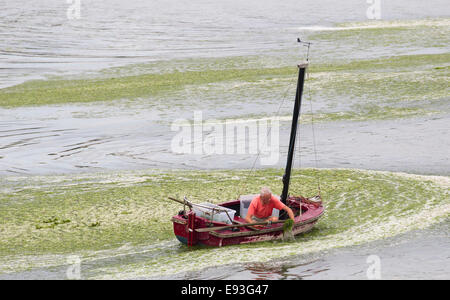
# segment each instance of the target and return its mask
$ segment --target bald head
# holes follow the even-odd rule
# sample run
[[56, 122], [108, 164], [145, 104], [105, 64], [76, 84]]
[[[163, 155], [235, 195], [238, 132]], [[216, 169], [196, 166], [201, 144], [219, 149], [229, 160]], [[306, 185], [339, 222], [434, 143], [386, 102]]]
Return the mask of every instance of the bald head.
[[272, 196], [272, 194], [271, 190], [267, 187], [263, 187], [261, 190], [260, 195], [260, 199], [261, 199], [263, 203], [268, 203], [270, 200]]

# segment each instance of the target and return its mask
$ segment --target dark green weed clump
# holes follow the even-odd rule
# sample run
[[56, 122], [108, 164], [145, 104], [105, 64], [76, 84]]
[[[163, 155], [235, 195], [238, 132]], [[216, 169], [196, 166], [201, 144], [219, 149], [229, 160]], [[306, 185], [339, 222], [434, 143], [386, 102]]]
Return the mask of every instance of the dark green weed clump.
[[67, 219], [60, 219], [57, 217], [53, 216], [49, 218], [42, 221], [42, 224], [38, 224], [36, 225], [36, 229], [53, 228], [58, 225], [66, 224], [71, 222], [71, 220]]
[[290, 219], [287, 219], [283, 224], [283, 231], [284, 233], [291, 232], [294, 224], [294, 221]]

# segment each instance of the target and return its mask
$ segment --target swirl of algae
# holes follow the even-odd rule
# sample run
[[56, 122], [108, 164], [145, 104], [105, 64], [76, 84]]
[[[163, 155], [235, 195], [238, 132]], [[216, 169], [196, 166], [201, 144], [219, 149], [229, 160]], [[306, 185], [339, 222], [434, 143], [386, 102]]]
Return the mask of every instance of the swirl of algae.
[[[85, 261], [95, 261], [102, 258], [133, 257], [134, 263], [105, 268], [102, 278], [150, 276], [147, 272], [150, 268], [153, 274], [169, 274], [236, 262], [266, 261], [281, 257], [325, 250], [330, 248], [348, 246], [393, 236], [413, 229], [424, 228], [450, 215], [450, 199], [448, 194], [449, 178], [441, 176], [422, 176], [398, 173], [339, 169], [302, 170], [292, 175], [291, 192], [310, 196], [316, 193], [316, 175], [320, 176], [322, 184], [322, 196], [325, 201], [326, 213], [320, 220], [314, 230], [297, 238], [292, 242], [270, 242], [212, 249], [203, 247], [192, 251], [174, 240], [170, 218], [181, 208], [178, 204], [167, 201], [167, 196], [177, 196], [188, 195], [190, 200], [197, 202], [208, 200], [217, 203], [233, 199], [240, 193], [252, 193], [264, 185], [270, 186], [274, 193], [281, 193], [281, 170], [277, 169], [256, 170], [251, 180], [246, 180], [247, 170], [222, 171], [193, 171], [104, 174], [92, 175], [12, 178], [2, 179], [0, 193], [0, 218], [3, 222], [0, 234], [0, 273], [18, 271], [35, 267], [65, 264], [67, 255], [77, 254]], [[40, 226], [52, 218], [68, 222], [53, 222], [54, 226]]]

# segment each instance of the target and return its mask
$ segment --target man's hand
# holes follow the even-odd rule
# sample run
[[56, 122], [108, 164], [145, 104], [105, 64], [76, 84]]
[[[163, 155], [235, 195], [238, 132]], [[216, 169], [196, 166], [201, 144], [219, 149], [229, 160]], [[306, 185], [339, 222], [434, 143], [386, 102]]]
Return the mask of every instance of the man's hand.
[[[253, 227], [259, 229], [261, 229], [265, 227], [267, 225], [251, 225], [253, 223], [258, 223], [257, 221], [253, 220], [252, 215], [247, 214], [246, 218], [245, 219], [247, 223]], [[278, 218], [271, 216], [273, 217], [269, 217], [266, 221], [269, 223], [279, 220], [278, 219]], [[269, 225], [271, 224], [267, 224]]]
[[245, 216], [245, 221], [248, 223], [253, 223], [252, 217], [254, 217], [250, 214], [247, 214], [246, 218]]

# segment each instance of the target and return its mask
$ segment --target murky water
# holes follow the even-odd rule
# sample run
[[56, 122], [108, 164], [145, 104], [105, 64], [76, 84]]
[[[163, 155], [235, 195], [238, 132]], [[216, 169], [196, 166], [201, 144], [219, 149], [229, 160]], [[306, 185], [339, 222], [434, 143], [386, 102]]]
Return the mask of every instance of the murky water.
[[[220, 5], [201, 1], [163, 1], [81, 1], [81, 19], [69, 20], [66, 15], [68, 6], [64, 1], [48, 0], [36, 7], [30, 1], [0, 3], [0, 57], [1, 63], [0, 88], [35, 78], [44, 78], [71, 74], [79, 78], [109, 74], [131, 75], [148, 72], [155, 73], [181, 69], [217, 69], [223, 63], [233, 64], [237, 67], [295, 65], [301, 53], [294, 41], [298, 35], [313, 40], [312, 65], [339, 60], [350, 61], [395, 55], [444, 53], [449, 51], [447, 31], [449, 10], [444, 1], [433, 1], [434, 5], [425, 5], [420, 1], [391, 1], [382, 5], [382, 20], [366, 24], [368, 4], [359, 0], [346, 1], [336, 4], [332, 1], [306, 1], [299, 7], [296, 1], [286, 1], [280, 6], [276, 1], [252, 2], [226, 1]], [[170, 143], [177, 132], [169, 131], [172, 121], [181, 117], [192, 121], [194, 111], [202, 111], [205, 119], [254, 119], [253, 115], [275, 116], [282, 98], [286, 100], [281, 110], [283, 117], [291, 114], [296, 82], [290, 79], [240, 87], [233, 83], [189, 86], [180, 91], [171, 92], [161, 100], [155, 97], [111, 102], [107, 104], [68, 105], [7, 109], [0, 108], [0, 175], [86, 172], [121, 169], [160, 168], [252, 168], [255, 155], [181, 155], [173, 153]], [[406, 98], [399, 106], [440, 111], [430, 116], [426, 110], [420, 118], [396, 121], [324, 123], [317, 125], [317, 139], [320, 162], [319, 167], [349, 167], [448, 175], [449, 163], [446, 151], [449, 143], [446, 122], [450, 108], [448, 98], [428, 93], [420, 103], [400, 94], [389, 95], [388, 101], [377, 98], [377, 85], [370, 92], [374, 96], [343, 95], [329, 87], [335, 78], [321, 79], [326, 73], [317, 77], [324, 82], [311, 97], [314, 103], [314, 113], [353, 112], [368, 105], [392, 105], [393, 97]], [[302, 166], [313, 166], [311, 130], [302, 127]], [[288, 125], [280, 129], [280, 160], [271, 166], [282, 166]], [[360, 75], [356, 73], [342, 80], [348, 85]], [[207, 57], [228, 58], [219, 62], [207, 61]], [[354, 28], [363, 33], [354, 40]], [[411, 30], [418, 38], [406, 38]], [[128, 66], [121, 69], [104, 69], [113, 66]], [[179, 61], [191, 57], [193, 61]], [[307, 102], [304, 112], [309, 113]], [[440, 147], [430, 147], [438, 142]]]
[[[292, 49], [292, 43], [303, 28], [315, 29], [341, 22], [366, 21], [368, 5], [364, 0], [334, 1], [302, 1], [301, 6], [295, 0], [283, 1], [283, 5], [275, 1], [247, 1], [227, 0], [219, 4], [208, 1], [161, 1], [81, 0], [80, 19], [68, 19], [67, 14], [70, 4], [59, 0], [42, 0], [38, 6], [31, 0], [0, 2], [0, 88], [29, 79], [62, 74], [76, 74], [82, 71], [96, 71], [106, 67], [186, 57], [213, 57], [235, 55], [254, 55], [281, 50]], [[433, 0], [432, 4], [417, 0], [401, 0], [382, 3], [382, 19], [414, 19], [428, 17], [448, 16], [450, 12], [446, 0]], [[329, 45], [323, 52], [330, 52], [333, 46]]]
[[[371, 279], [444, 279], [449, 280], [450, 256], [447, 250], [450, 245], [449, 226], [450, 222], [447, 220], [424, 230], [416, 230], [390, 238], [380, 240], [361, 245], [329, 250], [305, 255], [289, 256], [268, 262], [238, 263], [192, 271], [154, 277], [154, 275], [142, 276], [124, 273], [124, 278], [133, 279], [175, 279], [190, 280], [194, 279], [207, 280], [246, 280], [250, 279], [259, 280], [340, 279], [364, 280]], [[132, 269], [140, 267], [140, 263], [183, 253], [187, 249], [180, 249], [178, 241], [172, 241], [156, 247], [149, 247], [128, 253], [112, 255], [106, 257], [81, 261], [80, 266], [80, 274], [82, 279], [89, 279], [102, 278], [107, 270], [128, 266]], [[58, 265], [53, 267], [35, 268], [29, 271], [5, 274], [0, 274], [0, 280], [31, 279], [43, 278], [56, 280], [67, 279], [72, 265]], [[121, 274], [117, 272], [111, 278], [121, 278]], [[377, 263], [377, 273], [373, 274], [374, 263]], [[147, 266], [148, 273], [152, 274], [155, 270]], [[276, 252], [276, 247], [271, 250]]]
[[[413, 0], [381, 1], [381, 20], [372, 21], [367, 18], [368, 2], [363, 0], [333, 1], [267, 1], [151, 1], [137, 0], [127, 1], [81, 0], [80, 19], [67, 19], [67, 1], [46, 0], [37, 5], [30, 0], [0, 2], [0, 88], [10, 87], [32, 79], [87, 79], [137, 75], [167, 73], [178, 71], [202, 71], [293, 66], [305, 56], [295, 43], [297, 36], [312, 41], [311, 64], [346, 63], [343, 73], [321, 71], [306, 82], [312, 93], [306, 93], [303, 112], [308, 115], [310, 99], [315, 114], [328, 116], [315, 124], [315, 140], [308, 120], [300, 126], [299, 156], [295, 159], [295, 167], [344, 168], [397, 171], [419, 174], [450, 176], [449, 147], [450, 95], [448, 91], [448, 62], [433, 56], [450, 52], [449, 29], [450, 6], [443, 0], [424, 1]], [[172, 121], [179, 118], [193, 120], [195, 111], [202, 111], [204, 119], [233, 119], [236, 123], [273, 117], [278, 110], [282, 117], [278, 158], [270, 167], [284, 167], [289, 130], [289, 117], [296, 81], [282, 76], [278, 78], [263, 78], [189, 85], [162, 95], [84, 104], [60, 104], [47, 106], [0, 108], [0, 176], [6, 179], [19, 176], [86, 173], [150, 169], [250, 169], [255, 163], [255, 154], [175, 154], [170, 145], [177, 132], [171, 130]], [[164, 278], [201, 279], [366, 279], [368, 255], [377, 255], [381, 258], [382, 278], [449, 279], [449, 225], [446, 221], [431, 228], [360, 245], [299, 256], [286, 255], [283, 259], [226, 266], [192, 272], [176, 272]], [[84, 278], [103, 278], [108, 274], [114, 278], [149, 278], [145, 263], [167, 257], [173, 263], [187, 253], [174, 241], [132, 250], [123, 255], [112, 255], [83, 262]], [[65, 278], [67, 266], [56, 266], [0, 275], [0, 279], [15, 278]], [[395, 62], [395, 58], [407, 55], [430, 55], [429, 62], [415, 65], [413, 61]], [[351, 63], [380, 58], [379, 62], [366, 70], [364, 64], [355, 69]], [[333, 120], [334, 113], [361, 114], [359, 118]], [[394, 107], [397, 111], [373, 112], [373, 105]], [[135, 264], [143, 274], [126, 273]], [[429, 91], [414, 90], [411, 82]], [[234, 250], [223, 250], [232, 258]], [[257, 160], [256, 168], [267, 167]], [[317, 152], [317, 165], [315, 160], [314, 139]], [[414, 113], [405, 115], [405, 107]], [[392, 90], [384, 87], [392, 82]]]
[[[254, 263], [238, 265], [231, 265], [218, 268], [204, 270], [200, 272], [189, 272], [167, 277], [167, 279], [237, 280], [244, 279], [267, 280], [330, 279], [362, 280], [367, 279], [449, 279], [450, 255], [447, 251], [441, 251], [450, 247], [449, 230], [450, 223], [448, 220], [425, 230], [413, 231], [395, 237], [348, 248], [337, 249], [311, 255], [295, 256], [280, 260], [275, 260], [268, 263]], [[372, 270], [375, 260], [371, 257], [376, 257], [379, 268], [379, 274], [375, 276]]]
[[[100, 107], [89, 105], [85, 107], [25, 108], [13, 110], [0, 110], [2, 118], [0, 134], [0, 174], [7, 175], [19, 174], [23, 175], [64, 173], [95, 172], [107, 170], [156, 168], [163, 169], [226, 169], [233, 168], [242, 169], [251, 168], [256, 161], [256, 166], [261, 168], [264, 161], [249, 150], [242, 154], [233, 153], [229, 154], [214, 154], [174, 153], [170, 144], [180, 129], [172, 131], [169, 125], [156, 123], [155, 119], [162, 119], [161, 113], [147, 110], [125, 115], [113, 108]], [[361, 122], [336, 122], [315, 124], [315, 136], [318, 159], [317, 166], [322, 168], [339, 167], [411, 172], [411, 173], [449, 175], [450, 163], [447, 150], [450, 146], [448, 122], [449, 114], [411, 119]], [[295, 163], [296, 167], [316, 167], [314, 152], [313, 135], [310, 123], [300, 127], [300, 136], [299, 151]], [[274, 159], [270, 167], [284, 167], [290, 127], [289, 122], [281, 121], [279, 130], [280, 146], [273, 149]], [[208, 132], [204, 132], [200, 139], [193, 139], [192, 143], [202, 143]], [[228, 139], [225, 144], [235, 145], [234, 140]], [[87, 113], [93, 117], [76, 117]], [[176, 119], [177, 111], [170, 114]], [[45, 117], [36, 113], [45, 113]]]

